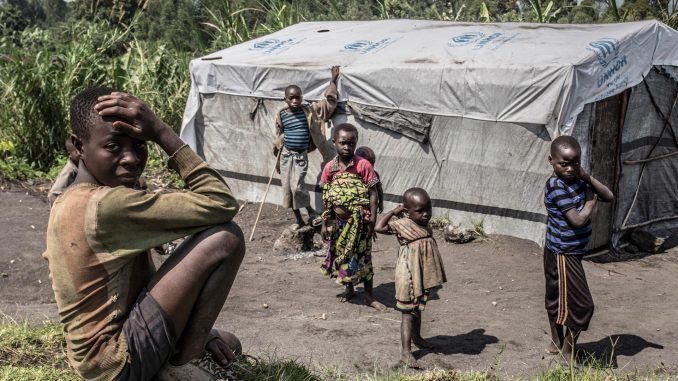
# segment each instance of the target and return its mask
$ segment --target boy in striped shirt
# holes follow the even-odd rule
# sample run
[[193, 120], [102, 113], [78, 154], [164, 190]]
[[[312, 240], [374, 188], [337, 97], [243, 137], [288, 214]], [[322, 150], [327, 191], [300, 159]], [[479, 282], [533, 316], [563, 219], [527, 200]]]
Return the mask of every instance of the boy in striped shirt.
[[335, 110], [338, 98], [337, 83], [340, 68], [336, 66], [331, 69], [331, 81], [324, 94], [327, 99], [309, 104], [304, 104], [301, 89], [295, 85], [288, 86], [285, 90], [285, 102], [287, 106], [280, 111], [276, 117], [276, 138], [274, 150], [274, 155], [278, 156], [281, 149], [278, 167], [281, 178], [283, 194], [283, 207], [292, 208], [295, 216], [297, 225], [304, 227], [305, 223], [301, 216], [300, 209], [306, 208], [309, 216], [309, 223], [318, 226], [322, 221], [310, 205], [310, 196], [305, 187], [305, 179], [308, 168], [308, 154], [318, 147], [325, 163], [336, 155], [324, 135], [324, 123], [330, 119]]
[[572, 358], [576, 342], [581, 331], [586, 330], [593, 314], [594, 306], [581, 261], [592, 233], [590, 218], [598, 198], [606, 203], [612, 201], [614, 197], [611, 190], [583, 170], [580, 165], [581, 149], [576, 139], [569, 136], [561, 136], [552, 141], [549, 161], [555, 173], [547, 180], [544, 190], [544, 201], [548, 216], [544, 251], [545, 297], [545, 305], [548, 315], [551, 334], [551, 344], [547, 351], [553, 354], [561, 353], [566, 362]]

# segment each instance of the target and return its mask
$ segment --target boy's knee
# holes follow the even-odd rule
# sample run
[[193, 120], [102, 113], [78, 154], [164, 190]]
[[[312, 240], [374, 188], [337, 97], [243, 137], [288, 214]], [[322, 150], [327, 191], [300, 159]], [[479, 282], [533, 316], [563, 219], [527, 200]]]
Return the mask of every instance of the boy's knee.
[[223, 260], [240, 260], [244, 257], [245, 251], [245, 240], [243, 232], [237, 224], [233, 222], [228, 222], [228, 223], [216, 226], [208, 230], [212, 232], [209, 239], [214, 240], [214, 244], [217, 249], [215, 254], [218, 254]]

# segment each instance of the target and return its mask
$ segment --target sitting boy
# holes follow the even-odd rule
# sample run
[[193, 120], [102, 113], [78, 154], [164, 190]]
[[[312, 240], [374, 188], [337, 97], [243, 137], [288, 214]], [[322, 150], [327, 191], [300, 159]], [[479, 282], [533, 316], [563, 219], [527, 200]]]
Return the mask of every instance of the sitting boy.
[[579, 143], [571, 136], [560, 136], [552, 141], [549, 161], [555, 173], [547, 180], [544, 190], [544, 201], [548, 216], [543, 260], [545, 280], [545, 305], [548, 315], [551, 334], [551, 344], [547, 351], [553, 354], [560, 353], [567, 362], [572, 358], [580, 332], [586, 330], [593, 315], [594, 307], [581, 260], [592, 233], [591, 218], [597, 197], [606, 202], [613, 201], [613, 193], [604, 185], [584, 171], [580, 166], [581, 150]]
[[76, 177], [79, 160], [79, 155], [72, 143], [70, 136], [65, 143], [65, 147], [68, 153], [68, 160], [56, 178], [48, 194], [48, 200], [50, 205], [52, 205], [58, 196], [62, 194], [66, 188], [72, 184]]
[[305, 179], [308, 168], [308, 153], [318, 148], [325, 161], [329, 161], [334, 155], [331, 146], [327, 141], [322, 126], [333, 114], [338, 101], [337, 82], [340, 67], [336, 66], [331, 69], [331, 81], [325, 93], [326, 99], [309, 105], [303, 103], [303, 97], [301, 89], [295, 85], [288, 86], [285, 90], [285, 101], [287, 106], [279, 111], [276, 117], [276, 139], [274, 143], [274, 155], [279, 156], [279, 171], [281, 177], [283, 196], [283, 207], [292, 208], [298, 226], [306, 225], [301, 216], [300, 209], [306, 208], [309, 216], [309, 222], [317, 227], [321, 222], [316, 212], [310, 207], [310, 196], [305, 187]]
[[[222, 178], [201, 159], [163, 122], [142, 102], [129, 95], [106, 88], [91, 88], [80, 93], [71, 101], [70, 112], [73, 144], [80, 157], [78, 172], [74, 182], [56, 201], [51, 210], [47, 233], [47, 249], [43, 256], [48, 260], [55, 297], [65, 334], [69, 362], [78, 374], [88, 380], [157, 380], [180, 379], [205, 380], [228, 379], [228, 373], [213, 361], [226, 365], [235, 358], [226, 340], [234, 347], [239, 345], [234, 336], [220, 335], [211, 330], [230, 290], [245, 252], [244, 242], [240, 228], [231, 221], [238, 209], [237, 202]], [[188, 191], [151, 194], [134, 188], [148, 160], [147, 141], [156, 142], [170, 157], [169, 164], [186, 182]], [[191, 234], [153, 275], [148, 256], [148, 249]]]

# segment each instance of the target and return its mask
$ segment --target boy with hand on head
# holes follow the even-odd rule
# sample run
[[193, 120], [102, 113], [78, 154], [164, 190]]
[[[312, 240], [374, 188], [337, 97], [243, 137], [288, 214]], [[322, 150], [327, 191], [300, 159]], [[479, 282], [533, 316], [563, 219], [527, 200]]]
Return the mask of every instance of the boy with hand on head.
[[[376, 159], [376, 155], [372, 149], [366, 146], [361, 146], [355, 150], [355, 155], [362, 157], [368, 160], [373, 167], [374, 167]], [[375, 169], [375, 173], [379, 181], [376, 186], [377, 187], [378, 205], [378, 213], [382, 213], [384, 208], [383, 203], [384, 199], [384, 195], [383, 190], [381, 179], [379, 174]]]
[[320, 222], [316, 212], [310, 207], [310, 196], [305, 187], [305, 179], [308, 168], [308, 153], [319, 147], [322, 155], [327, 161], [331, 156], [324, 132], [324, 123], [330, 119], [335, 110], [338, 98], [337, 81], [339, 74], [339, 66], [334, 66], [331, 70], [331, 81], [325, 93], [326, 99], [309, 105], [303, 103], [303, 97], [301, 89], [295, 85], [288, 86], [285, 90], [285, 102], [287, 106], [278, 112], [276, 119], [276, 139], [274, 145], [274, 155], [279, 156], [279, 161], [276, 165], [281, 176], [283, 192], [283, 207], [292, 208], [298, 226], [306, 225], [301, 216], [300, 209], [306, 208], [309, 216], [309, 223], [317, 226]]
[[548, 216], [544, 250], [545, 298], [545, 306], [548, 314], [551, 336], [551, 344], [547, 351], [553, 354], [561, 353], [565, 360], [569, 361], [573, 356], [576, 342], [581, 332], [587, 329], [594, 311], [594, 305], [585, 275], [581, 260], [591, 236], [591, 218], [597, 199], [607, 202], [614, 200], [613, 193], [604, 185], [584, 171], [580, 166], [581, 150], [579, 143], [572, 136], [561, 136], [552, 141], [549, 162], [555, 171], [547, 181], [544, 190], [544, 201]]
[[[442, 286], [446, 281], [444, 266], [429, 224], [432, 213], [432, 206], [430, 198], [426, 191], [420, 188], [410, 188], [403, 194], [403, 203], [387, 213], [376, 223], [375, 232], [382, 234], [395, 234], [400, 246], [395, 273], [396, 303], [396, 310], [402, 311], [401, 334], [401, 352], [400, 363], [405, 366], [419, 369], [419, 365], [412, 354], [411, 347], [412, 342], [419, 348], [430, 348], [434, 347], [421, 336], [421, 315], [425, 308], [431, 290]], [[393, 216], [403, 216], [397, 219], [392, 220]]]
[[373, 278], [374, 274], [371, 257], [371, 248], [377, 214], [377, 198], [376, 185], [379, 181], [370, 163], [365, 159], [354, 154], [358, 138], [358, 132], [355, 126], [345, 123], [334, 128], [333, 141], [338, 155], [324, 166], [321, 177], [322, 193], [325, 209], [322, 215], [321, 233], [324, 240], [329, 240], [329, 249], [321, 268], [324, 274], [334, 278], [345, 287], [344, 293], [337, 295], [343, 303], [355, 296], [354, 286], [360, 282], [364, 283], [364, 303], [378, 310], [386, 310], [385, 306], [374, 299], [372, 294]]
[[[70, 108], [73, 145], [81, 157], [75, 182], [56, 201], [51, 210], [47, 233], [47, 248], [43, 256], [48, 262], [57, 305], [64, 328], [69, 362], [76, 372], [86, 380], [177, 380], [228, 380], [230, 372], [223, 368], [231, 362], [240, 345], [234, 335], [211, 330], [230, 290], [245, 252], [242, 230], [231, 221], [239, 207], [225, 181], [198, 156], [142, 102], [132, 96], [105, 88], [90, 88], [80, 93], [72, 101]], [[147, 141], [156, 142], [170, 157], [169, 164], [186, 182], [188, 191], [151, 194], [134, 188], [148, 160]], [[148, 254], [148, 249], [191, 234], [153, 274]]]
[[68, 153], [68, 160], [56, 178], [48, 193], [48, 200], [50, 205], [52, 205], [58, 196], [62, 194], [65, 189], [73, 183], [77, 174], [79, 159], [79, 155], [72, 143], [70, 137], [65, 140], [65, 147]]

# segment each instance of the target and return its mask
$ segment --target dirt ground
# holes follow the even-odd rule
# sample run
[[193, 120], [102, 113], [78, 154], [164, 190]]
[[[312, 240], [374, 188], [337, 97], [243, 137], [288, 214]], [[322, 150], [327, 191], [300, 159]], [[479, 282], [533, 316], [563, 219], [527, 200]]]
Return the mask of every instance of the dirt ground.
[[[273, 243], [283, 229], [293, 222], [292, 213], [266, 204], [254, 241], [248, 244], [247, 255], [217, 326], [235, 332], [251, 354], [295, 359], [313, 366], [340, 368], [349, 373], [390, 368], [398, 359], [400, 315], [396, 312], [378, 312], [359, 303], [360, 299], [342, 305], [334, 296], [342, 290], [334, 282], [322, 276], [319, 267], [322, 259], [311, 254], [282, 255], [272, 252]], [[548, 340], [544, 307], [541, 249], [532, 242], [504, 236], [492, 236], [486, 241], [455, 246], [438, 239], [449, 280], [429, 304], [423, 316], [423, 333], [440, 346], [439, 352], [419, 351], [415, 353], [425, 367], [466, 370], [493, 370], [502, 375], [535, 375], [551, 364], [554, 358], [543, 353]], [[581, 336], [580, 347], [625, 371], [664, 369], [678, 373], [678, 333], [672, 329], [678, 318], [678, 249], [628, 262], [601, 264], [586, 262], [585, 267], [596, 305], [596, 312], [590, 329]], [[49, 210], [43, 198], [20, 192], [1, 192], [0, 199], [0, 314], [35, 322], [58, 319], [46, 263], [41, 257], [45, 244], [45, 232]], [[387, 306], [394, 307], [394, 286], [393, 277], [397, 246], [393, 237], [380, 237], [374, 248], [375, 294]], [[248, 238], [256, 213], [257, 205], [248, 204], [236, 219]], [[613, 356], [611, 341], [616, 342]]]

